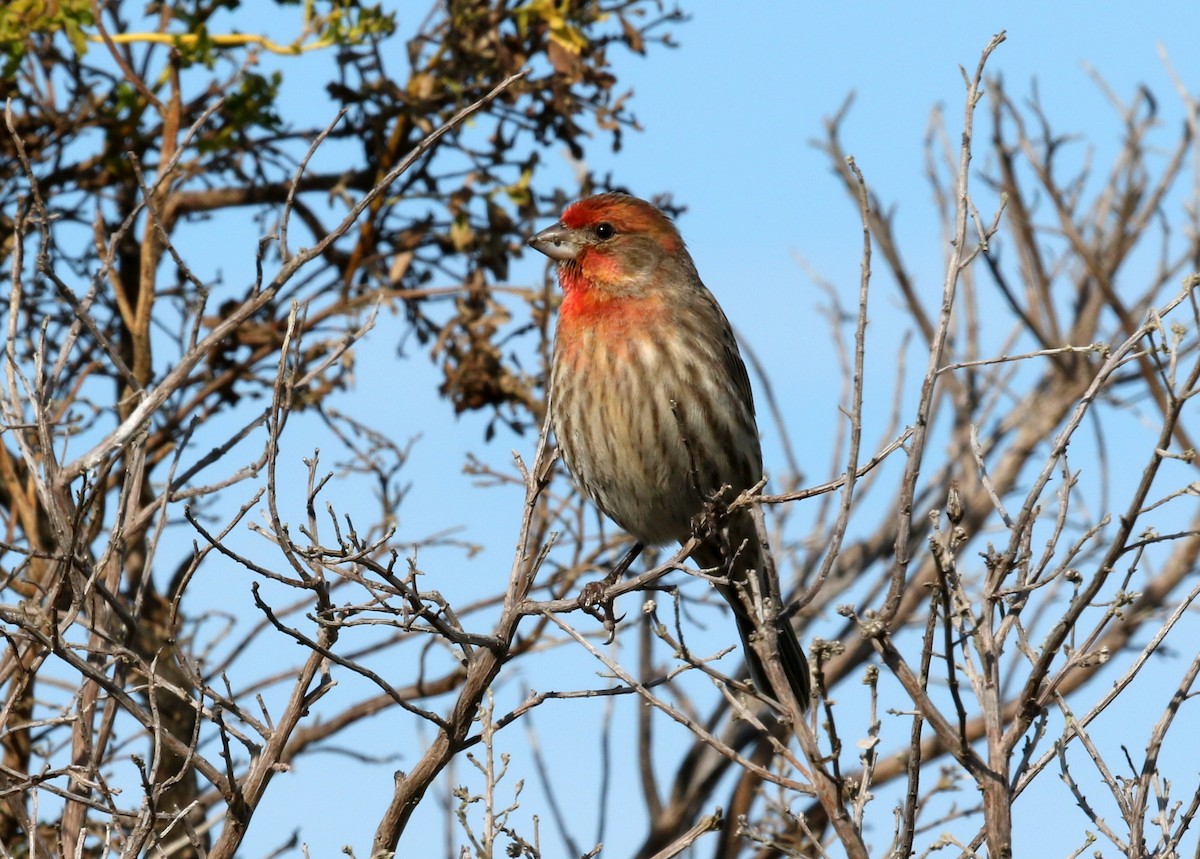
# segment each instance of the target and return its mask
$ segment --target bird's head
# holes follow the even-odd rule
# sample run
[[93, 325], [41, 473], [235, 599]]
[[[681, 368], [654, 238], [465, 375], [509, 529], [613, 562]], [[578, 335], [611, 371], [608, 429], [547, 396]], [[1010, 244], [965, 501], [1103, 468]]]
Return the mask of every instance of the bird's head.
[[690, 268], [683, 241], [671, 220], [659, 209], [646, 201], [621, 193], [606, 193], [582, 199], [566, 208], [559, 222], [532, 237], [528, 244], [558, 263], [560, 282], [568, 295], [576, 290], [590, 293], [594, 299], [643, 296], [661, 280], [662, 267], [683, 261]]

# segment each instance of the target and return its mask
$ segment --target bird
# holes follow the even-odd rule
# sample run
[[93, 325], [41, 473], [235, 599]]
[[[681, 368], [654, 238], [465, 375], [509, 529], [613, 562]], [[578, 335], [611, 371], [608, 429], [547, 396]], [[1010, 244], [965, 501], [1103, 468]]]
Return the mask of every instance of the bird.
[[[612, 192], [585, 197], [566, 207], [558, 222], [530, 237], [528, 244], [554, 261], [562, 293], [549, 378], [549, 415], [561, 455], [577, 486], [609, 517], [644, 547], [688, 542], [706, 510], [720, 509], [763, 478], [762, 457], [750, 381], [731, 326], [716, 299], [704, 284], [672, 218], [652, 203], [628, 194]], [[701, 534], [691, 559], [705, 570], [716, 569], [717, 589], [732, 609], [751, 681], [759, 692], [783, 702], [782, 690], [773, 689], [755, 646], [754, 589], [763, 597], [780, 593], [749, 509], [730, 510], [722, 528]], [[810, 705], [809, 664], [789, 620], [776, 616], [776, 654], [790, 693], [803, 711]]]

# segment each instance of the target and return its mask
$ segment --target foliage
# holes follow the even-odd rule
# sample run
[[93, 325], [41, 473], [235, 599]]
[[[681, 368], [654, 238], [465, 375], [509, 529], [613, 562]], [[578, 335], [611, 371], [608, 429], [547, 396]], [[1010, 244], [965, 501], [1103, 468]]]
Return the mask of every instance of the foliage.
[[[405, 33], [395, 11], [347, 0], [243, 4], [234, 0], [139, 3], [19, 2], [0, 8], [4, 95], [12, 96], [0, 145], [0, 262], [13, 289], [5, 308], [9, 396], [0, 460], [5, 592], [25, 599], [38, 618], [19, 639], [8, 639], [4, 720], [6, 791], [23, 790], [39, 756], [46, 762], [36, 779], [68, 799], [62, 818], [61, 854], [74, 856], [94, 805], [116, 808], [104, 777], [129, 716], [151, 742], [139, 755], [148, 800], [124, 808], [105, 837], [125, 855], [182, 838], [174, 849], [232, 856], [274, 768], [306, 747], [278, 725], [271, 731], [195, 672], [208, 651], [191, 633], [204, 619], [185, 591], [212, 546], [182, 560], [158, 550], [164, 531], [183, 526], [197, 535], [231, 490], [254, 478], [275, 454], [228, 469], [227, 452], [265, 427], [273, 446], [289, 412], [313, 411], [350, 437], [381, 437], [325, 405], [354, 378], [354, 343], [381, 306], [396, 309], [444, 372], [443, 395], [458, 410], [486, 410], [501, 424], [521, 425], [540, 410], [540, 370], [522, 366], [504, 338], [537, 338], [546, 330], [511, 325], [512, 310], [489, 286], [506, 275], [546, 197], [562, 197], [543, 176], [546, 147], [563, 143], [580, 157], [596, 137], [618, 146], [622, 131], [634, 126], [608, 58], [621, 47], [643, 52], [680, 13], [643, 0], [570, 4], [439, 3]], [[180, 236], [215, 221], [260, 230], [256, 280], [223, 283], [219, 253], [196, 254]], [[82, 684], [79, 718], [31, 743], [29, 727], [51, 678], [38, 672], [47, 659]], [[285, 85], [314, 71], [326, 77], [322, 125], [305, 126], [280, 105]], [[188, 743], [238, 737], [255, 723], [265, 732], [230, 771], [191, 759]], [[28, 818], [0, 809], [0, 845], [38, 838]], [[541, 289], [510, 293], [523, 315], [548, 313]], [[45, 632], [56, 623], [37, 611], [62, 612], [61, 640]], [[300, 30], [290, 42], [255, 29]], [[394, 480], [383, 477], [383, 504], [393, 503]], [[215, 842], [205, 820], [227, 816]], [[402, 448], [383, 444], [384, 455], [403, 460]]]

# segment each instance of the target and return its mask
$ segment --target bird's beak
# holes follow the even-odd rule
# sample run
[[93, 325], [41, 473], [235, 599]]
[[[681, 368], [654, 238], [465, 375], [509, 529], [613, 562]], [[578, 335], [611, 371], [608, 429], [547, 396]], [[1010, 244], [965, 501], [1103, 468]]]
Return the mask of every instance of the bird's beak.
[[576, 259], [581, 249], [581, 244], [574, 238], [574, 232], [562, 224], [558, 223], [540, 232], [529, 239], [528, 244], [536, 250], [559, 262]]

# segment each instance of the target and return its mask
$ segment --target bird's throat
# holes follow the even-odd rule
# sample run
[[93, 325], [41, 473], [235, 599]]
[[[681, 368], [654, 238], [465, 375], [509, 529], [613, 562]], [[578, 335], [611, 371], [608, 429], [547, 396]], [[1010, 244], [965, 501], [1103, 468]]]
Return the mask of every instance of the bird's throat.
[[638, 287], [637, 283], [627, 283], [614, 272], [598, 265], [599, 259], [590, 259], [585, 266], [576, 260], [558, 266], [559, 279], [564, 297], [559, 313], [561, 320], [576, 319], [585, 324], [599, 324], [605, 320], [623, 323], [646, 313], [655, 318], [661, 314], [661, 303], [653, 292]]
[[611, 347], [636, 334], [643, 334], [653, 330], [663, 322], [666, 309], [658, 295], [642, 295], [616, 294], [584, 279], [572, 283], [563, 278], [564, 298], [559, 310], [558, 338], [561, 343], [581, 337], [591, 340], [595, 338]]

